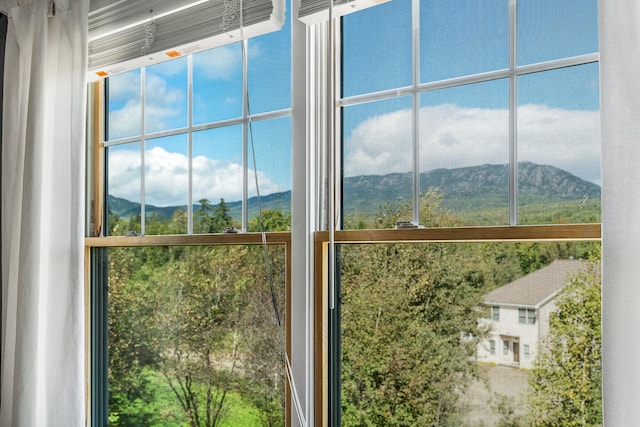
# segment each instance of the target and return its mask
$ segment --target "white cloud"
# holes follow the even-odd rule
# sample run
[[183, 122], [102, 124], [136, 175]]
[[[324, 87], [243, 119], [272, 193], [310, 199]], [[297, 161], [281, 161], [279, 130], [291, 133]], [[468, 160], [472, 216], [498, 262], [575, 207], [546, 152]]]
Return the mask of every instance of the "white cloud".
[[[440, 168], [452, 168], [478, 165], [490, 163], [501, 164], [509, 162], [508, 111], [503, 109], [464, 108], [453, 105], [445, 104], [420, 108], [420, 166], [422, 171]], [[559, 167], [587, 180], [598, 183], [600, 179], [599, 166], [599, 115], [598, 111], [566, 110], [537, 105], [525, 105], [518, 108], [518, 151], [519, 161], [527, 161]], [[401, 110], [369, 118], [358, 125], [345, 141], [345, 177], [367, 174], [385, 174], [391, 172], [408, 172], [411, 166], [411, 110]]]
[[216, 48], [209, 51], [198, 54], [197, 59], [197, 66], [203, 69], [207, 78], [215, 80], [229, 80], [235, 77], [239, 77], [242, 72], [241, 66], [242, 60], [241, 53], [237, 46], [233, 44]]
[[[186, 155], [169, 152], [159, 146], [145, 151], [145, 161], [147, 165], [145, 173], [146, 203], [157, 206], [187, 205], [188, 183], [188, 161]], [[198, 156], [193, 159], [193, 195], [195, 203], [202, 198], [206, 198], [216, 204], [222, 197], [227, 201], [237, 201], [242, 199], [242, 164]], [[118, 149], [110, 154], [109, 163], [109, 194], [137, 202], [140, 196], [140, 155], [139, 151]], [[279, 191], [278, 187], [262, 172], [257, 172], [261, 194], [268, 194]], [[250, 170], [250, 178], [254, 175]]]
[[[167, 122], [186, 115], [185, 92], [179, 88], [171, 87], [165, 78], [155, 75], [147, 76], [147, 86], [154, 87], [153, 91], [147, 91], [146, 96], [145, 112], [146, 120], [145, 125], [147, 132], [153, 132], [167, 128]], [[140, 96], [118, 93], [118, 96], [129, 96], [129, 101], [121, 108], [117, 110], [111, 110], [109, 119], [110, 139], [131, 136], [140, 134], [141, 118], [141, 111]], [[130, 87], [118, 90], [131, 91]], [[141, 90], [138, 85], [137, 90]]]

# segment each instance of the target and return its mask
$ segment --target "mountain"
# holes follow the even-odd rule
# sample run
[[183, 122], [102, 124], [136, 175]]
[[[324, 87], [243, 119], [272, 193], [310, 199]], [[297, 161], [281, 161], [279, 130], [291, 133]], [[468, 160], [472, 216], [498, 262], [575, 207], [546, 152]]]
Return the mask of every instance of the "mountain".
[[[509, 164], [495, 165], [486, 164], [478, 166], [450, 169], [438, 169], [420, 174], [420, 193], [437, 190], [444, 194], [444, 202], [448, 208], [456, 210], [482, 209], [486, 208], [503, 207], [508, 204], [509, 190]], [[600, 199], [600, 187], [553, 166], [541, 165], [529, 162], [520, 162], [518, 166], [518, 188], [520, 205], [525, 205], [573, 200]], [[372, 214], [372, 209], [385, 202], [406, 201], [411, 200], [412, 184], [412, 173], [395, 173], [382, 176], [374, 175], [353, 177], [345, 179], [343, 185], [343, 195], [344, 211], [347, 216], [349, 213]], [[373, 201], [377, 202], [375, 206], [371, 206]]]
[[[509, 187], [509, 165], [487, 165], [450, 169], [438, 169], [420, 174], [420, 193], [437, 190], [444, 194], [444, 203], [448, 208], [456, 210], [478, 210], [504, 206], [508, 205]], [[528, 162], [521, 162], [518, 166], [519, 205], [527, 205], [589, 199], [600, 199], [601, 190], [599, 186], [556, 167]], [[369, 175], [345, 178], [343, 184], [343, 192], [344, 214], [374, 215], [381, 203], [406, 202], [411, 200], [412, 184], [412, 173], [393, 173], [385, 175]], [[261, 196], [262, 210], [280, 210], [289, 214], [291, 195], [289, 191]], [[108, 204], [110, 210], [123, 218], [140, 212], [140, 204], [109, 195]], [[186, 210], [186, 206], [158, 207], [147, 204], [146, 212], [164, 218], [170, 217], [176, 209]], [[241, 214], [241, 201], [227, 202], [232, 217], [239, 219]], [[249, 199], [249, 216], [253, 217], [257, 211], [257, 202], [256, 197]]]

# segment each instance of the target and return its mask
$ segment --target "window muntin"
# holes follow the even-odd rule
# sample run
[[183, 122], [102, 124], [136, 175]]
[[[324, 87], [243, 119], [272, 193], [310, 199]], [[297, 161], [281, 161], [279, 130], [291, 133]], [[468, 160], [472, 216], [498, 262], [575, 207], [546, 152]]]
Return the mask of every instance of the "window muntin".
[[[549, 50], [549, 44], [536, 45], [536, 38], [529, 38], [526, 45], [516, 37], [519, 31], [530, 32], [536, 19], [547, 19], [554, 28], [559, 28], [558, 17], [540, 12], [539, 5], [523, 0], [519, 2], [494, 1], [474, 5], [472, 16], [487, 14], [490, 24], [485, 27], [481, 19], [474, 25], [459, 25], [468, 10], [458, 10], [452, 14], [443, 14], [449, 2], [412, 2], [413, 26], [418, 26], [422, 36], [412, 42], [399, 37], [391, 37], [370, 45], [362, 34], [372, 26], [378, 27], [406, 15], [410, 7], [409, 2], [391, 2], [385, 5], [384, 16], [374, 8], [342, 18], [341, 45], [342, 116], [357, 106], [408, 96], [413, 97], [412, 108], [400, 116], [382, 109], [359, 121], [359, 133], [372, 136], [357, 142], [358, 152], [375, 152], [385, 139], [394, 143], [400, 139], [403, 148], [411, 144], [412, 168], [401, 173], [413, 173], [412, 186], [413, 221], [417, 222], [421, 194], [424, 190], [423, 174], [436, 170], [439, 164], [437, 147], [428, 137], [440, 133], [443, 149], [449, 156], [441, 163], [463, 177], [443, 187], [443, 205], [447, 206], [451, 186], [465, 186], [483, 202], [471, 203], [464, 216], [458, 202], [452, 203], [464, 225], [500, 225], [598, 222], [600, 217], [599, 204], [590, 196], [589, 215], [578, 201], [586, 196], [576, 189], [582, 185], [599, 187], [598, 152], [593, 149], [599, 142], [598, 120], [592, 120], [582, 130], [571, 121], [558, 124], [565, 127], [557, 131], [544, 124], [545, 111], [556, 117], [585, 117], [599, 114], [598, 96], [597, 43], [581, 43], [573, 37], [565, 39], [570, 46], [547, 59], [521, 65], [516, 61], [518, 45], [522, 50], [533, 46]], [[404, 60], [404, 71], [414, 73], [410, 83], [365, 88], [373, 81], [390, 81], [401, 74], [381, 66], [374, 67], [362, 56], [359, 61], [357, 51], [369, 48], [385, 52], [391, 57], [404, 48], [403, 40], [413, 48], [413, 67]], [[564, 194], [558, 181], [537, 186], [534, 194], [519, 188], [531, 187], [549, 164], [567, 167], [572, 158], [579, 165], [568, 170], [576, 194]], [[585, 4], [563, 3], [562, 20], [574, 21], [566, 7], [582, 8], [579, 15], [589, 16], [580, 27], [597, 38], [597, 8], [594, 1]], [[588, 156], [576, 156], [568, 150], [550, 150], [532, 137], [544, 135], [545, 131], [562, 147], [567, 147], [573, 140], [587, 136], [578, 150], [588, 152]], [[348, 169], [353, 162], [346, 150], [354, 151], [353, 124], [347, 120], [342, 122], [343, 166]], [[466, 114], [430, 120], [427, 108], [448, 103], [453, 111]], [[412, 132], [396, 136], [378, 125], [394, 118], [403, 120], [403, 125]], [[355, 228], [364, 221], [349, 219], [351, 194], [342, 199], [343, 228]], [[383, 158], [377, 156], [376, 173], [381, 181], [389, 174], [398, 172], [394, 163], [385, 163]], [[480, 183], [480, 188], [474, 186], [478, 175], [503, 182], [497, 196]], [[488, 48], [474, 55], [462, 54], [478, 39], [494, 41], [483, 43]], [[457, 28], [447, 37], [428, 26], [429, 20], [439, 21], [433, 25]], [[540, 170], [519, 169], [521, 164], [530, 162], [535, 157]], [[366, 156], [359, 160], [360, 170], [373, 169]], [[464, 129], [474, 130], [467, 139], [452, 138], [463, 133]], [[434, 46], [447, 43], [460, 45], [459, 50]], [[472, 162], [469, 176], [459, 170]], [[433, 77], [423, 77], [428, 72], [440, 73]], [[458, 54], [466, 60], [452, 61]], [[523, 12], [541, 15], [523, 17]], [[493, 166], [491, 175], [487, 175], [487, 166]], [[570, 141], [559, 140], [564, 133]], [[397, 185], [389, 193], [401, 191]], [[549, 215], [536, 215], [545, 209]], [[543, 75], [542, 79], [533, 79], [533, 75]], [[441, 72], [435, 64], [444, 64]], [[381, 204], [375, 198], [370, 205]], [[549, 201], [560, 198], [560, 204]], [[361, 69], [351, 63], [363, 64]], [[517, 27], [522, 20], [524, 29]], [[342, 176], [343, 184], [349, 175]], [[446, 145], [446, 141], [459, 143]], [[383, 202], [395, 202], [387, 198]]]

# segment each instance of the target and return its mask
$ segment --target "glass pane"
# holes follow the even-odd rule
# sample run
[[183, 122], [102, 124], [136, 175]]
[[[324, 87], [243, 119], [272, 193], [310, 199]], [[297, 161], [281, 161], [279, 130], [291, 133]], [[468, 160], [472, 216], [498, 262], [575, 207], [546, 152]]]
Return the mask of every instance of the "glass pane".
[[107, 78], [107, 105], [108, 109], [107, 140], [112, 140], [140, 135], [142, 127], [141, 88], [141, 81], [140, 70], [135, 70], [130, 72]]
[[518, 0], [517, 7], [517, 50], [518, 66], [596, 52], [598, 51], [598, 29], [597, 0]]
[[431, 0], [420, 2], [420, 82], [429, 82], [502, 69], [507, 69], [509, 65], [509, 7], [508, 0], [494, 0], [470, 3], [466, 0]]
[[346, 97], [354, 95], [407, 86], [412, 84], [411, 12], [411, 0], [396, 0], [343, 17], [342, 30], [342, 96]]
[[250, 113], [253, 114], [291, 108], [291, 61], [290, 4], [288, 4], [285, 24], [281, 30], [248, 40], [248, 87], [250, 102]]
[[[248, 203], [249, 231], [261, 231], [256, 194], [256, 171], [265, 231], [279, 231], [290, 230], [291, 206], [291, 122], [290, 117], [280, 119], [257, 121], [250, 124], [250, 137], [253, 141], [255, 150], [256, 163], [255, 168], [251, 154], [249, 155], [248, 178], [249, 199]], [[249, 154], [253, 150], [249, 145]]]
[[187, 126], [188, 84], [188, 74], [187, 57], [183, 57], [145, 68], [145, 132], [150, 133], [179, 128]]
[[243, 83], [242, 72], [242, 55], [240, 43], [235, 43], [193, 55], [193, 124], [196, 125], [228, 119], [241, 117], [243, 108], [242, 87]]
[[[343, 140], [342, 169], [343, 176], [342, 191], [343, 228], [379, 228], [383, 225], [376, 218], [385, 207], [400, 211], [398, 220], [412, 220], [412, 101], [411, 97], [403, 97], [345, 107], [342, 112]], [[395, 227], [395, 223], [386, 226]]]
[[145, 234], [153, 235], [162, 234], [182, 234], [187, 232], [188, 176], [187, 134], [176, 135], [145, 141]]
[[270, 246], [271, 271], [273, 275], [273, 292], [264, 274], [262, 247], [229, 246], [225, 247], [174, 247], [114, 248], [109, 250], [108, 293], [108, 355], [109, 426], [135, 426], [174, 427], [202, 425], [228, 426], [285, 426], [285, 381], [283, 359], [285, 331], [277, 324], [285, 325], [285, 273], [284, 246]]
[[[527, 426], [538, 420], [541, 425], [566, 426], [576, 419], [588, 425], [601, 425], [601, 376], [600, 245], [596, 242], [520, 243], [368, 244], [339, 246], [340, 266], [338, 321], [339, 341], [333, 342], [341, 353], [329, 356], [339, 362], [339, 395], [330, 398], [342, 426]], [[537, 324], [519, 323], [519, 307], [541, 306]], [[500, 315], [498, 320], [487, 319], [485, 308], [499, 303]], [[537, 305], [548, 298], [552, 303]]]
[[141, 153], [140, 142], [107, 147], [106, 152], [108, 169], [107, 188], [108, 235], [124, 235], [128, 232], [133, 231], [141, 234], [141, 225], [140, 221], [141, 213]]
[[193, 158], [192, 162], [193, 172], [192, 182], [193, 188], [193, 203], [194, 233], [198, 234], [203, 233], [222, 232], [226, 227], [234, 226], [239, 228], [241, 222], [243, 190], [243, 170], [242, 125], [235, 125], [193, 133]]
[[521, 76], [518, 80], [518, 191], [519, 223], [525, 224], [540, 223], [579, 223], [600, 221], [600, 137], [598, 64], [590, 64]]
[[[439, 204], [452, 212], [451, 222], [437, 225], [441, 226], [462, 225], [503, 225], [509, 223], [509, 127], [508, 80], [496, 80], [481, 83], [423, 93], [420, 99], [420, 192], [423, 196], [422, 210], [428, 210]], [[423, 215], [426, 226], [434, 226], [427, 211]]]

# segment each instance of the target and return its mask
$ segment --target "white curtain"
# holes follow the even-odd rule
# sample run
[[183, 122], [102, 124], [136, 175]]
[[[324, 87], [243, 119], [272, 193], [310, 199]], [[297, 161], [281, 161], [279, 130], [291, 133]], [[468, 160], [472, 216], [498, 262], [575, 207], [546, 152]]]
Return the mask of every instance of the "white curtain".
[[0, 0], [0, 10], [9, 17], [5, 62], [2, 150], [2, 354], [0, 426], [83, 426], [85, 421], [83, 247], [84, 164], [86, 69], [88, 0], [17, 0]]
[[640, 3], [635, 0], [600, 0], [601, 99], [602, 135], [602, 158], [603, 206], [602, 210], [603, 236], [603, 377], [604, 409], [606, 426], [635, 426], [640, 422], [640, 206]]

